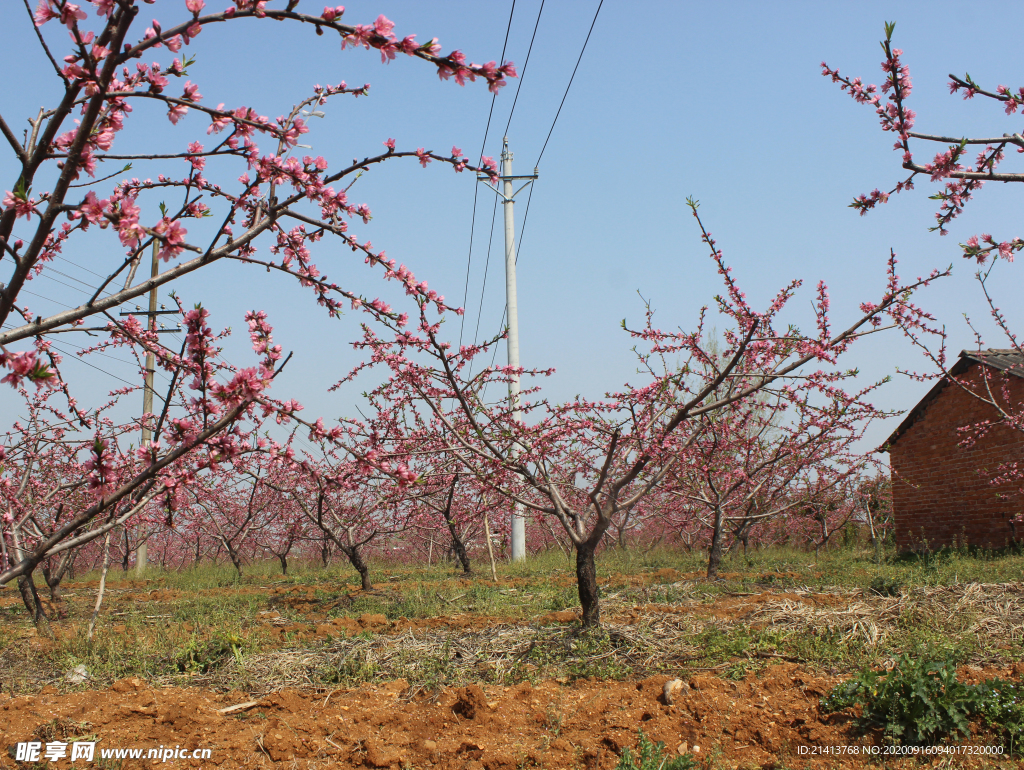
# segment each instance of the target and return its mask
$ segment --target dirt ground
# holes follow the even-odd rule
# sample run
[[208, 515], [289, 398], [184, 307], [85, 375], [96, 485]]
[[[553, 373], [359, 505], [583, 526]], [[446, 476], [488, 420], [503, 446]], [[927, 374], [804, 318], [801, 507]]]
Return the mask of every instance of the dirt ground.
[[[997, 764], [985, 755], [895, 760], [834, 751], [865, 752], [881, 744], [880, 735], [858, 733], [849, 714], [819, 714], [817, 701], [845, 677], [769, 652], [742, 680], [725, 678], [724, 666], [688, 669], [673, 699], [663, 693], [669, 674], [617, 681], [547, 676], [535, 667], [536, 679], [512, 685], [482, 684], [432, 689], [402, 679], [350, 688], [305, 687], [253, 692], [226, 691], [203, 673], [185, 674], [166, 686], [134, 677], [86, 691], [57, 679], [34, 694], [0, 694], [0, 769], [33, 767], [15, 760], [15, 743], [97, 741], [96, 763], [75, 766], [128, 769], [162, 764], [154, 759], [100, 759], [100, 749], [209, 748], [210, 759], [169, 759], [167, 767], [266, 768], [428, 768], [470, 770], [520, 770], [524, 768], [616, 768], [622, 749], [637, 746], [638, 730], [665, 744], [667, 755], [689, 755], [704, 770], [743, 768], [982, 768]], [[379, 613], [331, 617], [359, 591], [326, 603], [312, 587], [236, 587], [203, 592], [255, 592], [267, 598], [250, 623], [265, 632], [269, 651], [360, 636], [393, 646], [439, 634], [455, 637], [504, 624], [504, 628], [563, 628], [578, 621], [576, 612], [564, 610], [517, 618], [458, 612], [436, 617], [390, 619]], [[712, 602], [607, 602], [606, 621], [621, 628], [640, 627], [657, 617], [660, 623], [778, 622], [768, 612], [827, 613], [848, 607], [852, 597], [837, 593], [757, 589], [719, 595]], [[112, 585], [111, 606], [156, 613], [186, 592], [125, 582]], [[82, 582], [69, 595], [82, 607], [55, 628], [58, 640], [43, 639], [26, 629], [28, 648], [52, 648], [62, 637], [79, 633], [94, 587]], [[962, 678], [975, 681], [997, 676], [1017, 681], [1024, 677], [1024, 662], [962, 669]], [[672, 569], [637, 578], [643, 584], [688, 577]], [[151, 615], [168, 626], [179, 626], [166, 614]], [[44, 767], [70, 767], [64, 758]], [[124, 629], [115, 622], [106, 627], [115, 634]], [[966, 741], [984, 747], [985, 736]]]
[[[71, 740], [82, 735], [106, 748], [210, 748], [210, 760], [176, 759], [170, 764], [185, 767], [283, 767], [456, 768], [470, 770], [510, 770], [527, 767], [562, 768], [614, 768], [622, 748], [636, 746], [638, 724], [652, 740], [664, 742], [671, 753], [690, 753], [702, 766], [736, 768], [856, 768], [878, 764], [856, 757], [810, 756], [800, 752], [828, 746], [869, 746], [877, 736], [858, 735], [846, 715], [820, 716], [816, 701], [839, 679], [812, 675], [795, 664], [781, 663], [736, 683], [707, 674], [694, 674], [671, 706], [664, 701], [665, 675], [636, 682], [593, 681], [522, 683], [513, 687], [471, 686], [431, 694], [410, 688], [405, 681], [324, 692], [281, 691], [251, 702], [245, 693], [150, 687], [140, 679], [121, 680], [108, 689], [60, 695], [50, 686], [37, 696], [0, 697], [0, 741], [5, 748], [23, 740]], [[153, 767], [153, 760], [126, 760], [118, 767]], [[985, 767], [985, 761], [966, 759], [946, 767]], [[0, 755], [0, 768], [18, 767], [9, 755]], [[983, 674], [1011, 676], [1022, 672], [994, 671]], [[222, 711], [238, 704], [244, 708], [227, 715]], [[888, 765], [920, 766], [916, 761]]]

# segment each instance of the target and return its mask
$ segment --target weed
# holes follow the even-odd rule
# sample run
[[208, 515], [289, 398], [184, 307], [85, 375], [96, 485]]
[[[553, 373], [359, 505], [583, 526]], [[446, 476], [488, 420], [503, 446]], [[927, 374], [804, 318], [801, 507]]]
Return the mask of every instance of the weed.
[[1021, 751], [1021, 736], [1024, 736], [1024, 685], [1005, 681], [1000, 679], [992, 679], [977, 685], [976, 689], [975, 708], [978, 713], [1000, 738], [1003, 745], [1011, 755]]
[[207, 673], [229, 657], [240, 658], [244, 641], [238, 636], [234, 634], [229, 634], [220, 639], [202, 641], [194, 636], [181, 648], [174, 660], [174, 664], [178, 671], [184, 673]]
[[934, 744], [954, 735], [969, 735], [968, 718], [981, 716], [1001, 737], [1011, 752], [1018, 748], [1018, 737], [1024, 729], [1024, 689], [1021, 685], [994, 679], [973, 686], [957, 681], [955, 663], [951, 660], [936, 662], [902, 655], [890, 672], [863, 671], [854, 679], [839, 685], [820, 702], [822, 711], [835, 711], [858, 705], [863, 711], [858, 721], [861, 727], [883, 727], [887, 741], [911, 745]]
[[899, 597], [902, 591], [902, 586], [898, 581], [891, 577], [877, 575], [871, 582], [869, 587], [872, 592], [880, 596], [889, 597]]
[[664, 742], [653, 743], [641, 729], [639, 733], [637, 748], [635, 753], [628, 748], [623, 748], [615, 770], [692, 770], [698, 766], [692, 755], [688, 753], [680, 756], [664, 756]]

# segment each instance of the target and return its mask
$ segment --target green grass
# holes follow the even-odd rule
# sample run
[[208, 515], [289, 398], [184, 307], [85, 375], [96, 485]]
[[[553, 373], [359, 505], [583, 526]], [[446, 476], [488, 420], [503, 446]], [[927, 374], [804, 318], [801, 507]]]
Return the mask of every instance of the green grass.
[[[0, 609], [0, 670], [16, 672], [0, 684], [29, 691], [45, 682], [59, 682], [66, 671], [84, 663], [92, 678], [82, 688], [130, 676], [150, 678], [186, 677], [209, 672], [275, 646], [317, 646], [317, 641], [281, 640], [257, 620], [260, 610], [274, 609], [288, 622], [321, 623], [333, 618], [380, 614], [391, 620], [477, 615], [524, 623], [547, 613], [578, 607], [574, 568], [559, 551], [532, 555], [526, 562], [498, 565], [499, 583], [491, 582], [486, 560], [474, 561], [475, 575], [467, 580], [451, 562], [415, 567], [370, 560], [375, 591], [358, 592], [358, 577], [345, 561], [324, 569], [318, 564], [292, 562], [288, 576], [281, 575], [277, 561], [248, 565], [240, 581], [232, 566], [205, 564], [178, 572], [150, 568], [142, 579], [114, 570], [94, 641], [84, 638], [94, 592], [81, 584], [99, 577], [95, 572], [65, 583], [73, 615], [53, 626], [59, 630], [76, 623], [79, 630], [42, 645], [29, 644], [30, 623], [19, 601]], [[1020, 581], [1024, 572], [1024, 555], [1018, 552], [978, 553], [961, 548], [918, 557], [898, 557], [888, 549], [878, 560], [872, 550], [854, 545], [818, 554], [782, 547], [725, 555], [721, 581], [703, 581], [704, 555], [660, 548], [647, 553], [609, 549], [597, 557], [603, 597], [614, 597], [619, 607], [656, 603], [693, 606], [694, 631], [679, 638], [693, 667], [716, 667], [736, 679], [782, 658], [835, 672], [851, 672], [880, 664], [902, 653], [960, 663], [978, 659], [1008, 662], [1024, 659], [1024, 643], [1018, 638], [1006, 650], [970, 629], [978, 618], [969, 605], [955, 613], [912, 603], [876, 645], [861, 635], [815, 627], [788, 628], [752, 625], [736, 617], [713, 619], [699, 609], [736, 596], [798, 590], [816, 592], [865, 591], [866, 601], [936, 586]], [[652, 673], [634, 668], [610, 634], [578, 634], [570, 629], [536, 646], [502, 681], [514, 681], [539, 676], [621, 678]], [[452, 666], [442, 656], [430, 661], [409, 661], [410, 668], [429, 688], [457, 682]], [[333, 674], [341, 681], [367, 681], [380, 672], [354, 661], [350, 669]], [[130, 601], [120, 597], [156, 589], [177, 591], [173, 598], [155, 602]], [[10, 586], [0, 597], [17, 596]]]

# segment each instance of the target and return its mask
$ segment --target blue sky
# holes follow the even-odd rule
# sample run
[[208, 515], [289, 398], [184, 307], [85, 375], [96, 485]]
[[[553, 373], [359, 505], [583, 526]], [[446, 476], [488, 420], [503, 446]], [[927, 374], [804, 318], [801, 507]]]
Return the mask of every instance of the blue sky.
[[[954, 276], [921, 293], [918, 301], [947, 325], [955, 351], [973, 344], [963, 314], [977, 321], [994, 347], [1005, 345], [988, 321], [971, 265], [960, 258], [957, 244], [982, 231], [1004, 239], [1019, 235], [1015, 188], [989, 186], [943, 238], [928, 232], [935, 207], [927, 181], [864, 218], [847, 206], [855, 194], [892, 186], [904, 173], [874, 115], [820, 75], [820, 61], [878, 83], [884, 21], [897, 21], [895, 38], [914, 79], [913, 107], [921, 132], [991, 136], [1020, 129], [1020, 116], [1007, 118], [994, 102], [949, 96], [946, 73], [969, 73], [984, 86], [1011, 85], [1024, 55], [1013, 37], [1024, 10], [995, 3], [628, 3], [606, 0], [542, 161], [520, 249], [518, 276], [522, 364], [558, 370], [544, 388], [556, 400], [580, 393], [593, 397], [637, 379], [630, 339], [618, 328], [622, 318], [639, 325], [647, 297], [661, 326], [689, 328], [722, 287], [683, 201], [691, 194], [756, 308], [794, 277], [806, 280], [786, 317], [810, 329], [812, 289], [820, 278], [830, 286], [835, 329], [856, 318], [858, 303], [881, 296], [888, 249], [897, 251], [905, 278], [954, 264]], [[187, 51], [199, 59], [189, 73], [209, 104], [246, 105], [275, 118], [320, 83], [372, 84], [368, 98], [333, 100], [304, 141], [335, 166], [379, 152], [388, 136], [403, 150], [424, 147], [445, 153], [455, 144], [474, 158], [482, 144], [492, 98], [484, 85], [441, 82], [427, 63], [403, 57], [384, 67], [376, 51], [341, 51], [338, 38], [280, 22], [246, 22], [207, 28]], [[273, 390], [307, 405], [306, 416], [352, 415], [357, 388], [329, 395], [325, 390], [359, 360], [348, 344], [358, 333], [356, 313], [330, 323], [306, 293], [272, 276], [223, 264], [178, 284], [178, 294], [212, 309], [214, 325], [236, 328], [227, 356], [239, 365], [251, 361], [241, 314], [251, 308], [267, 309], [279, 343], [296, 356]], [[352, 227], [456, 303], [464, 301], [474, 194], [473, 177], [407, 160], [373, 169], [355, 184], [349, 197], [370, 205], [374, 221]], [[484, 154], [497, 156], [507, 122], [516, 173], [529, 173], [537, 160], [597, 7], [597, 0], [547, 1], [513, 116], [516, 79], [497, 98]], [[439, 38], [445, 52], [458, 48], [476, 63], [500, 58], [511, 1], [348, 2], [344, 21], [367, 24], [382, 12], [396, 23], [395, 33]], [[0, 12], [10, 31], [0, 57], [8, 74], [0, 110], [18, 130], [37, 109], [60, 98], [19, 4], [9, 3]], [[466, 338], [473, 336], [481, 297], [480, 336], [497, 332], [504, 307], [500, 210], [483, 290], [494, 194], [480, 188], [467, 299]], [[194, 112], [175, 127], [148, 105], [139, 105], [116, 150], [183, 150], [191, 139], [206, 140], [206, 120]], [[898, 334], [891, 331], [856, 344], [842, 364], [862, 369], [864, 382], [927, 364]], [[352, 253], [324, 243], [315, 254], [324, 273], [371, 296], [390, 292]], [[87, 283], [122, 254], [109, 233], [97, 234], [67, 252], [66, 274]], [[541, 0], [516, 0], [506, 55], [522, 71]], [[33, 281], [35, 313], [82, 301], [75, 279]], [[124, 383], [70, 360], [65, 367], [84, 403]], [[1011, 320], [1021, 329], [1019, 265], [999, 265], [994, 291]], [[912, 407], [929, 386], [896, 377], [874, 400], [898, 411]], [[167, 26], [181, 17], [184, 0], [162, 0], [143, 8]], [[94, 358], [90, 361], [125, 380], [137, 376], [126, 362]], [[10, 189], [17, 175], [10, 152], [0, 154], [1, 187]], [[880, 443], [899, 421], [873, 428], [869, 441]], [[19, 410], [15, 397], [3, 396], [4, 422]], [[53, 22], [43, 30], [62, 45], [64, 32]], [[918, 159], [940, 149], [917, 144]], [[299, 10], [319, 11], [322, 5], [303, 0]], [[231, 167], [221, 177], [232, 181], [242, 169]], [[156, 175], [156, 166], [131, 174]]]

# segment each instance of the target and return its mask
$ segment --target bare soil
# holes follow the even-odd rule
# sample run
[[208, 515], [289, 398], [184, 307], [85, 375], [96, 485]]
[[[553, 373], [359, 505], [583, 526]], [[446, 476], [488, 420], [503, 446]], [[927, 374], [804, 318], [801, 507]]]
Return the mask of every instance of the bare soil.
[[[735, 683], [707, 674], [695, 674], [672, 706], [664, 702], [665, 675], [636, 682], [552, 681], [504, 687], [474, 685], [432, 694], [410, 688], [405, 681], [322, 692], [286, 690], [268, 695], [244, 711], [226, 716], [218, 711], [250, 700], [245, 693], [173, 688], [154, 689], [140, 679], [121, 680], [106, 690], [59, 694], [50, 686], [37, 696], [0, 697], [0, 746], [31, 739], [61, 740], [86, 735], [98, 736], [99, 746], [116, 748], [174, 746], [212, 749], [211, 760], [178, 760], [178, 766], [322, 768], [335, 766], [382, 768], [423, 767], [498, 770], [532, 767], [559, 768], [614, 768], [622, 748], [636, 746], [638, 725], [653, 740], [664, 742], [670, 752], [688, 752], [707, 766], [751, 768], [863, 767], [870, 763], [855, 757], [812, 757], [799, 754], [800, 747], [868, 746], [876, 737], [857, 734], [846, 715], [821, 716], [817, 701], [839, 678], [812, 674], [795, 664], [782, 663]], [[123, 768], [151, 766], [153, 762], [126, 760]], [[14, 760], [0, 754], [0, 768], [15, 768]], [[982, 767], [982, 761], [966, 761], [955, 766]], [[1010, 677], [1013, 671], [986, 672]]]
[[[512, 685], [481, 684], [433, 689], [401, 679], [353, 687], [265, 688], [251, 691], [225, 690], [223, 681], [202, 673], [184, 674], [168, 685], [133, 677], [89, 690], [63, 681], [61, 671], [39, 692], [0, 696], [0, 768], [29, 767], [13, 760], [13, 745], [20, 741], [97, 740], [102, 748], [209, 748], [209, 760], [170, 760], [167, 766], [236, 768], [422, 768], [488, 770], [532, 768], [615, 768], [623, 748], [635, 748], [639, 730], [665, 745], [667, 754], [690, 754], [701, 768], [967, 768], [995, 766], [992, 758], [969, 756], [885, 761], [864, 755], [810, 753], [829, 747], [856, 747], [860, 751], [881, 744], [881, 735], [858, 733], [851, 714], [822, 714], [817, 701], [846, 676], [769, 652], [739, 681], [724, 677], [731, 664], [685, 670], [685, 687], [669, 704], [663, 690], [669, 674], [613, 681], [549, 676], [535, 666], [536, 679]], [[459, 612], [429, 618], [390, 618], [376, 613], [331, 617], [363, 595], [360, 591], [340, 592], [327, 602], [313, 587], [240, 586], [202, 590], [204, 597], [252, 592], [266, 598], [248, 624], [267, 638], [265, 658], [357, 636], [397, 647], [445, 633], [455, 640], [498, 626], [516, 629], [558, 627], [579, 622], [574, 610], [547, 612], [526, 618]], [[722, 594], [710, 600], [606, 602], [605, 622], [622, 629], [669, 625], [822, 623], [857, 606], [850, 593], [759, 589]], [[195, 593], [126, 581], [112, 585], [105, 634], [121, 632], [114, 608], [140, 607], [165, 628], [189, 626], [165, 620], [168, 606]], [[69, 587], [71, 618], [53, 625], [57, 639], [40, 639], [27, 624], [19, 635], [27, 648], [45, 651], [80, 633], [96, 587], [83, 582]], [[1024, 662], [1011, 665], [985, 665], [961, 669], [961, 678], [974, 682], [997, 676], [1017, 681], [1024, 675]], [[646, 574], [613, 577], [618, 585], [648, 585], [694, 577], [667, 568]], [[109, 768], [153, 767], [153, 760], [126, 760]], [[528, 581], [506, 580], [506, 588], [529, 586]], [[895, 604], [886, 611], [898, 616], [904, 606]], [[971, 739], [980, 746], [988, 742], [980, 734]], [[70, 767], [65, 759], [50, 767]], [[876, 600], [887, 607], [898, 600]]]

